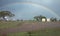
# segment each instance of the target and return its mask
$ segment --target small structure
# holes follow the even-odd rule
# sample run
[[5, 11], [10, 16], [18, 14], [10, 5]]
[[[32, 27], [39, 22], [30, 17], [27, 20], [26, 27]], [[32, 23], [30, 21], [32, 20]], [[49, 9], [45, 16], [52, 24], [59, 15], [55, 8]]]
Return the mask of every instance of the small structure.
[[50, 22], [51, 20], [49, 18], [45, 19], [47, 18], [42, 18], [42, 22]]
[[42, 18], [42, 22], [46, 22], [46, 19], [44, 18]]
[[10, 19], [5, 19], [8, 21]]
[[6, 21], [10, 20], [8, 18], [8, 17], [5, 17]]
[[52, 21], [48, 18], [47, 21], [48, 22]]

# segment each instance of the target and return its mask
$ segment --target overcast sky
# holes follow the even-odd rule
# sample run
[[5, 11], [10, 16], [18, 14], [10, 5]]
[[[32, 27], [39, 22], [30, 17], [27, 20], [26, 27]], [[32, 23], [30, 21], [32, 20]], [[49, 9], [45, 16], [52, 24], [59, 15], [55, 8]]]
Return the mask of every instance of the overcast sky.
[[[7, 11], [10, 11], [15, 14], [15, 17], [14, 17], [15, 19], [33, 19], [34, 16], [36, 16], [36, 15], [43, 15], [46, 16], [47, 18], [50, 18], [50, 17], [55, 17], [57, 18], [60, 19], [59, 17], [60, 17], [60, 0], [0, 0], [0, 11], [3, 11], [4, 10], [6, 11], [7, 10]], [[54, 12], [52, 13], [51, 11], [48, 11], [48, 9], [51, 10]], [[21, 3], [22, 1], [23, 3]], [[25, 2], [25, 4], [24, 3]], [[29, 2], [31, 2], [29, 3]], [[30, 3], [32, 3], [30, 4]], [[45, 8], [47, 8], [45, 9]], [[28, 2], [28, 3], [27, 2]], [[43, 7], [42, 6], [43, 6]]]

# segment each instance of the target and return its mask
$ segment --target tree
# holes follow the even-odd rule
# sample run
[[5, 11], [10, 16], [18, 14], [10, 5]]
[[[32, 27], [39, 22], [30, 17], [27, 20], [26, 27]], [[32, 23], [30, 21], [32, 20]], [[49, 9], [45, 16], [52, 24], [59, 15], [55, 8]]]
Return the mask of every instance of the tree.
[[54, 17], [50, 18], [50, 19], [52, 22], [57, 21], [57, 18], [52, 18]]
[[34, 19], [37, 19], [35, 20], [39, 21], [39, 16], [35, 16]]
[[47, 17], [40, 15], [39, 16], [35, 16], [34, 19], [36, 19], [38, 21], [42, 21], [43, 18], [47, 19], [45, 18]]
[[9, 11], [1, 11], [0, 14], [0, 18], [4, 18], [2, 19], [6, 21], [6, 17], [5, 19], [6, 16], [11, 17], [16, 16]]
[[59, 20], [60, 22], [60, 19]]
[[41, 22], [43, 18], [47, 19], [45, 18], [47, 17], [40, 15], [39, 18]]

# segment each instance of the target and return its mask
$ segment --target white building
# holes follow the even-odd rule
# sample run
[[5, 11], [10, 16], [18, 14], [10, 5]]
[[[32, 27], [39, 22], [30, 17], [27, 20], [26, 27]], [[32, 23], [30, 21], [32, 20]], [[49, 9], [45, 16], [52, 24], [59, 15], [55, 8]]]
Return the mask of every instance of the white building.
[[42, 22], [46, 22], [46, 19], [44, 18], [42, 18]]
[[47, 19], [43, 18], [42, 17], [42, 22], [50, 22], [51, 21], [48, 17]]
[[48, 22], [52, 21], [48, 18], [47, 21]]

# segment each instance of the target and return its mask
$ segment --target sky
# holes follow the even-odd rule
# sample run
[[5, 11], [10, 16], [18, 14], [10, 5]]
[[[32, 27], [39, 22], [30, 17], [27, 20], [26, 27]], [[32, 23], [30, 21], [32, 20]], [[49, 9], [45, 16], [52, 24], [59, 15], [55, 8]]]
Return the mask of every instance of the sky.
[[33, 19], [34, 16], [41, 15], [46, 16], [48, 18], [55, 17], [59, 19], [60, 19], [60, 0], [0, 0], [0, 11], [10, 11], [14, 14], [16, 15], [12, 18], [17, 19], [25, 19], [23, 20]]

